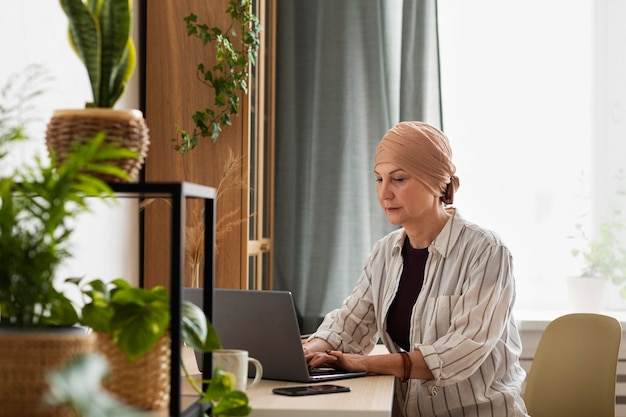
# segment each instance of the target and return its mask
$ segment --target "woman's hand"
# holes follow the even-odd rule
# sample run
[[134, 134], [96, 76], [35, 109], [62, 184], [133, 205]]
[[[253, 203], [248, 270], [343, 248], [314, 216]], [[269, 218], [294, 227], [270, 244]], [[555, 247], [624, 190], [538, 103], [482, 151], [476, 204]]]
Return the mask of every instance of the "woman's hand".
[[348, 371], [367, 372], [367, 356], [356, 354], [349, 354], [334, 350], [332, 346], [325, 340], [318, 338], [314, 338], [303, 344], [303, 349], [306, 360], [310, 368], [323, 367], [331, 367]]
[[303, 349], [305, 356], [310, 355], [316, 352], [324, 352], [327, 350], [332, 350], [333, 346], [325, 340], [318, 338], [314, 338], [303, 344]]
[[[326, 341], [319, 339], [312, 339], [303, 346], [305, 357], [310, 368], [319, 367], [331, 367], [348, 371], [361, 372], [384, 375], [393, 375], [399, 378], [407, 377], [403, 357], [397, 353], [373, 355], [349, 354], [334, 350]], [[435, 378], [427, 365], [420, 350], [415, 350], [409, 353], [411, 356], [411, 367], [408, 374], [409, 378], [428, 380]]]
[[348, 371], [367, 372], [367, 356], [356, 354], [347, 354], [339, 351], [329, 350], [322, 352], [307, 353], [305, 349], [305, 357], [310, 368], [323, 367], [331, 367]]

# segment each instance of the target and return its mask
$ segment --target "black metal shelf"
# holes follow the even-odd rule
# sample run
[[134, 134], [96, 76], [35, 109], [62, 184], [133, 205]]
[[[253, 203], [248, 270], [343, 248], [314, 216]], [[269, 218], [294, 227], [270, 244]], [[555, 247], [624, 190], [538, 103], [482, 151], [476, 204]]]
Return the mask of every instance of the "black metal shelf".
[[[167, 182], [162, 183], [109, 183], [117, 198], [164, 198], [170, 200], [172, 208], [171, 219], [171, 228], [172, 240], [170, 245], [171, 255], [170, 271], [171, 349], [170, 400], [169, 413], [170, 417], [201, 415], [201, 408], [197, 403], [186, 410], [181, 410], [181, 388], [180, 377], [181, 345], [182, 291], [184, 272], [185, 238], [185, 225], [186, 203], [188, 199], [200, 199], [205, 201], [204, 214], [204, 278], [204, 311], [210, 321], [213, 317], [213, 297], [215, 258], [215, 210], [216, 190], [210, 187], [188, 182]], [[203, 379], [210, 379], [210, 361], [203, 368]], [[140, 277], [142, 283], [144, 277]]]

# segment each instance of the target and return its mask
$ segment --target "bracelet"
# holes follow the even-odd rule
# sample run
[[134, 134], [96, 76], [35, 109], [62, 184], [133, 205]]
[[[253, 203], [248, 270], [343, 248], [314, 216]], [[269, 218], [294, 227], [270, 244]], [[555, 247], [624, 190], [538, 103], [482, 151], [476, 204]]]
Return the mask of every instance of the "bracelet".
[[401, 377], [401, 382], [404, 382], [410, 379], [412, 367], [412, 362], [408, 352], [402, 351], [400, 354], [402, 358], [404, 367], [404, 374], [402, 378]]

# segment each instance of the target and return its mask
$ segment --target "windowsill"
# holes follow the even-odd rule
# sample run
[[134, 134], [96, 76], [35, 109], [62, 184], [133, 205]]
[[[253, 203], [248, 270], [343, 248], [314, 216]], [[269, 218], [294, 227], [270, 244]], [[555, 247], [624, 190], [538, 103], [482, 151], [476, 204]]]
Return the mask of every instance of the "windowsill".
[[[514, 309], [513, 313], [519, 329], [521, 331], [543, 331], [549, 322], [562, 315], [573, 313], [573, 311], [569, 310], [519, 309]], [[614, 317], [620, 321], [626, 330], [626, 310], [603, 310], [598, 313]]]

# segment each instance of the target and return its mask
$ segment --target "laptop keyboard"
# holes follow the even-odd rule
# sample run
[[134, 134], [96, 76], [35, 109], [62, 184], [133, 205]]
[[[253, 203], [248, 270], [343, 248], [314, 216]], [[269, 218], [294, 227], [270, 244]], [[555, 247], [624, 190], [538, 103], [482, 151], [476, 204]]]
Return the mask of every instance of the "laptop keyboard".
[[340, 373], [341, 373], [345, 372], [334, 368], [324, 367], [317, 367], [319, 368], [315, 368], [309, 369], [309, 374], [312, 376], [328, 375], [332, 375]]

